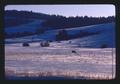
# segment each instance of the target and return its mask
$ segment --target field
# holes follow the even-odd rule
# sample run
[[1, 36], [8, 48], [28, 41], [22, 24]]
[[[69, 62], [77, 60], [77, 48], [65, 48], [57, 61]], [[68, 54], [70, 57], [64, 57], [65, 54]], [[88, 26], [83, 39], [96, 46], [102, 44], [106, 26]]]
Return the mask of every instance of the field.
[[29, 47], [24, 47], [23, 48], [22, 43], [6, 44], [5, 47], [5, 72], [6, 76], [26, 77], [39, 77], [43, 76], [47, 77], [47, 76], [66, 77], [71, 77], [75, 78], [80, 79], [83, 77], [85, 79], [111, 79], [115, 78], [115, 48], [83, 48], [77, 47], [74, 45], [73, 45], [66, 41], [65, 43], [64, 41], [60, 43], [58, 42], [51, 42], [49, 47], [40, 47], [40, 43], [38, 42], [31, 42]]
[[[96, 25], [92, 25], [88, 26], [71, 28], [65, 30], [67, 31], [69, 35], [76, 35], [80, 33], [80, 31], [82, 31], [92, 33], [96, 33], [96, 34], [67, 40], [61, 41], [56, 41], [56, 35], [60, 30], [61, 29], [52, 30], [48, 30], [43, 33], [44, 34], [39, 34], [28, 36], [17, 38], [6, 38], [5, 41], [5, 71], [6, 77], [10, 76], [21, 77], [36, 77], [40, 79], [42, 78], [40, 77], [63, 77], [67, 78], [68, 77], [72, 77], [72, 79], [114, 79], [115, 77], [115, 49], [115, 24], [114, 22], [112, 23], [102, 24]], [[21, 25], [14, 27], [10, 28], [6, 28], [6, 30], [10, 33], [19, 31], [22, 32], [25, 30], [29, 30], [30, 27], [30, 31], [34, 31], [35, 28], [37, 28], [40, 21], [36, 20], [37, 21], [27, 24]], [[40, 44], [41, 41], [46, 41], [46, 40], [50, 41], [50, 46], [48, 47], [41, 47]], [[30, 44], [30, 46], [26, 47], [22, 47], [22, 43], [26, 42]], [[104, 45], [106, 45], [106, 48], [100, 48]], [[11, 31], [8, 30], [10, 29]]]

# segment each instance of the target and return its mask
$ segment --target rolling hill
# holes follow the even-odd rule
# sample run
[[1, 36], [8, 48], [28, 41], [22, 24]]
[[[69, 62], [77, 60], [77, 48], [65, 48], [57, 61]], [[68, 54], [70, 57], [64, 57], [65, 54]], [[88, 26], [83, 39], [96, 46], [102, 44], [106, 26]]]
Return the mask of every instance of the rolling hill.
[[[106, 44], [108, 48], [109, 47], [115, 47], [115, 23], [107, 23], [107, 24], [91, 25], [92, 26], [79, 27], [67, 29], [65, 30], [71, 35], [76, 35], [82, 31], [94, 33], [96, 34], [83, 37], [80, 37], [68, 40], [62, 41], [61, 42], [62, 44], [66, 44], [66, 46], [68, 42], [71, 41], [71, 44], [69, 45], [75, 45], [81, 47], [101, 47], [101, 45]], [[8, 43], [12, 43], [27, 42], [37, 41], [46, 40], [51, 40], [55, 42], [57, 41], [55, 41], [56, 37], [56, 34], [62, 29], [58, 29], [56, 30], [49, 30], [44, 32], [43, 34], [39, 34], [28, 36], [17, 38], [11, 39], [7, 39], [5, 40], [7, 44]], [[99, 32], [97, 33], [95, 32]]]

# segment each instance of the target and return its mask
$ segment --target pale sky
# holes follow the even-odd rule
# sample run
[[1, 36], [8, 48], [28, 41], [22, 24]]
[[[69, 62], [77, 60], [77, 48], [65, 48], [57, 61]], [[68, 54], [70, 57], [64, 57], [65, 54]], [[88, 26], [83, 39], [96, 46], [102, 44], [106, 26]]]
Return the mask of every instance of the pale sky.
[[84, 5], [80, 5], [82, 4], [78, 5], [79, 4], [74, 5], [65, 5], [61, 4], [63, 5], [9, 5], [5, 6], [5, 10], [16, 10], [20, 11], [23, 10], [36, 12], [41, 13], [49, 14], [62, 15], [67, 17], [71, 16], [75, 17], [76, 16], [87, 16], [85, 15], [89, 16], [98, 17], [102, 16], [100, 17], [105, 16], [103, 17], [111, 16], [115, 16], [115, 6], [110, 4], [102, 5], [104, 4], [100, 4]]

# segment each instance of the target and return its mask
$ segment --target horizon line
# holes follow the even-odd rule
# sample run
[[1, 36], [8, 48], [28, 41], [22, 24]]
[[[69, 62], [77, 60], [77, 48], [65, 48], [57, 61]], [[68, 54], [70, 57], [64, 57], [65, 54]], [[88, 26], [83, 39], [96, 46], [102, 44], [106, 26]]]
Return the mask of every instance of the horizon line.
[[87, 17], [85, 16], [90, 17], [96, 18], [95, 17], [99, 18], [106, 17], [104, 18], [111, 17], [115, 17], [115, 15], [105, 16], [90, 16], [86, 15], [82, 16], [77, 15], [75, 16], [68, 16], [57, 14], [52, 14], [39, 12], [37, 12], [30, 10], [32, 11], [28, 10], [21, 10], [12, 9], [8, 10], [4, 10], [7, 11], [17, 11], [21, 12], [19, 11], [29, 12], [36, 13], [40, 14], [41, 13], [41, 14], [52, 15], [60, 16], [68, 18], [71, 17], [75, 18], [76, 17]]

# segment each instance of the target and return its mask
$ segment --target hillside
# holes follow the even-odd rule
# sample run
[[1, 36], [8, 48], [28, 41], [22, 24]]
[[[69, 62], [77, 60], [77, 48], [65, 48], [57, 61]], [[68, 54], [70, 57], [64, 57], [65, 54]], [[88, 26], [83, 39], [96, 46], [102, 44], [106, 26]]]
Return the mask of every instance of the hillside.
[[[5, 28], [5, 38], [13, 38], [27, 36], [31, 35], [36, 34], [41, 31], [41, 27], [44, 31], [50, 30], [63, 29], [67, 29], [79, 27], [88, 26], [92, 25], [103, 24], [110, 23], [115, 21], [115, 17], [114, 16], [102, 17], [90, 17], [86, 16], [82, 17], [84, 16], [74, 17], [68, 17], [68, 18], [64, 16], [58, 15], [52, 15], [40, 13], [36, 13], [31, 11], [24, 11], [10, 10], [6, 10], [5, 13], [4, 21], [5, 25], [4, 24]], [[39, 32], [36, 32], [37, 31]]]
[[[108, 47], [115, 47], [115, 24], [113, 23], [108, 23], [108, 24], [92, 25], [91, 26], [79, 27], [67, 29], [65, 30], [71, 35], [77, 35], [78, 32], [79, 34], [81, 30], [84, 31], [95, 33], [96, 32], [100, 32], [96, 34], [83, 37], [81, 37], [65, 41], [60, 41], [63, 43], [69, 43], [67, 42], [72, 41], [70, 45], [74, 45], [84, 47], [99, 47], [103, 44], [107, 44]], [[55, 37], [59, 30], [60, 32], [60, 29], [59, 29], [55, 30], [52, 30], [46, 31], [42, 34], [38, 34], [30, 36], [23, 37], [19, 38], [10, 39], [6, 39], [6, 43], [17, 43], [26, 41], [27, 42], [37, 41], [44, 40], [50, 40], [55, 41], [56, 39], [56, 37]]]
[[5, 28], [5, 32], [7, 32], [9, 34], [17, 33], [17, 32], [21, 33], [26, 32], [37, 32], [35, 31], [39, 28], [41, 28], [41, 23], [45, 20], [39, 20], [35, 19], [31, 22], [26, 24], [17, 25], [19, 26], [9, 27]]

